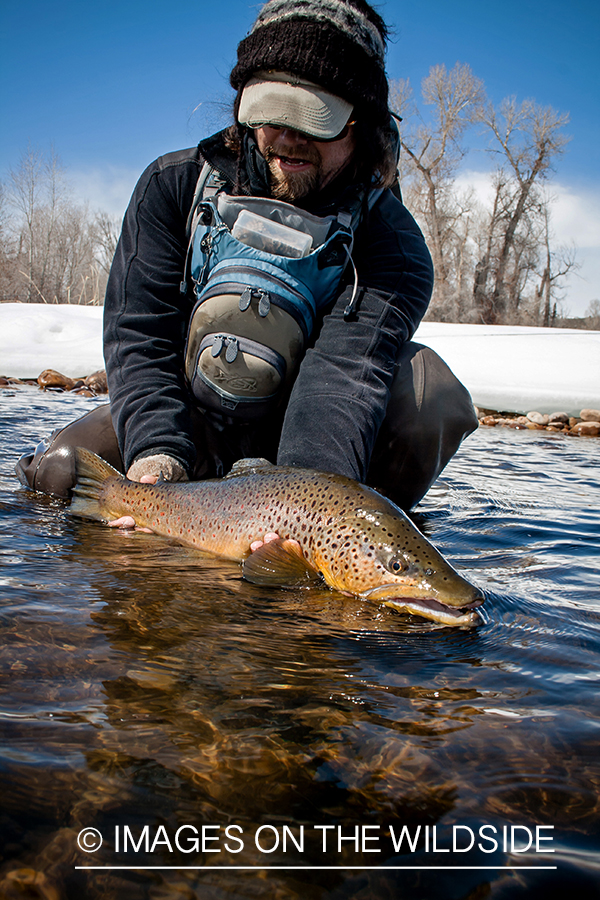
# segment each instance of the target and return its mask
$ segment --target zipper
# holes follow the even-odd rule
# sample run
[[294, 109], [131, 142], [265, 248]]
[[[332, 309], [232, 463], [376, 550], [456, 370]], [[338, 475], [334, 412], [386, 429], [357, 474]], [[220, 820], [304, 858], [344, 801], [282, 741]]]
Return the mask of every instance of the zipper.
[[[284, 302], [279, 304], [284, 308], [290, 304], [297, 309], [304, 321], [309, 334], [312, 330], [316, 313], [314, 304], [301, 292], [284, 281], [261, 268], [236, 264], [230, 265], [225, 261], [218, 264], [212, 271], [210, 281], [212, 286], [222, 285], [227, 278], [227, 283], [236, 282], [244, 289], [249, 288], [253, 291], [262, 291], [272, 297]], [[262, 283], [261, 285], [248, 284], [247, 278], [259, 279]], [[268, 290], [269, 283], [273, 285], [273, 290]]]
[[212, 228], [203, 236], [200, 242], [200, 251], [205, 255], [205, 260], [196, 282], [197, 285], [201, 286], [205, 284], [207, 278], [211, 253], [219, 235], [225, 231], [230, 231], [223, 222], [222, 224]]
[[282, 292], [268, 291], [251, 285], [245, 284], [240, 280], [231, 282], [227, 281], [215, 281], [211, 278], [206, 288], [198, 292], [197, 301], [192, 314], [207, 300], [224, 293], [235, 294], [240, 294], [240, 308], [243, 312], [250, 304], [246, 305], [248, 297], [252, 298], [258, 296], [259, 300], [259, 316], [261, 312], [261, 303], [264, 317], [269, 313], [271, 306], [277, 306], [293, 317], [300, 326], [303, 332], [305, 340], [308, 340], [314, 326], [315, 314], [310, 306], [301, 294], [297, 294], [292, 299], [288, 296], [284, 296]]

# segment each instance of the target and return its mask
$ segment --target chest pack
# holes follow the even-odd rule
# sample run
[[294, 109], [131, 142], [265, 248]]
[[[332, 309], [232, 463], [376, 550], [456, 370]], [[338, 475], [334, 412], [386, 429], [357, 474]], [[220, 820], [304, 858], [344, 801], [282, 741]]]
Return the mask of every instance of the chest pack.
[[317, 313], [335, 299], [342, 276], [351, 256], [353, 232], [360, 217], [360, 208], [340, 211], [337, 216], [318, 217], [281, 201], [256, 197], [232, 196], [221, 191], [218, 174], [206, 164], [198, 181], [191, 217], [190, 240], [186, 265], [194, 292], [194, 304], [190, 320], [185, 351], [185, 374], [190, 390], [200, 407], [234, 418], [251, 419], [263, 416], [284, 397], [294, 377], [315, 324]]

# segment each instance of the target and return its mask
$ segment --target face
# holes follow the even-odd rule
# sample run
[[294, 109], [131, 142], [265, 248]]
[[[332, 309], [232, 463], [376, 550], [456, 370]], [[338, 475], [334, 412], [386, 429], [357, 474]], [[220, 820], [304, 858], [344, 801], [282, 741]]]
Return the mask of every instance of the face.
[[338, 141], [321, 142], [297, 131], [277, 126], [263, 125], [254, 130], [255, 137], [259, 150], [266, 160], [270, 169], [272, 192], [275, 198], [292, 203], [315, 190], [320, 190], [333, 180], [348, 164], [353, 156], [355, 143], [351, 125]]

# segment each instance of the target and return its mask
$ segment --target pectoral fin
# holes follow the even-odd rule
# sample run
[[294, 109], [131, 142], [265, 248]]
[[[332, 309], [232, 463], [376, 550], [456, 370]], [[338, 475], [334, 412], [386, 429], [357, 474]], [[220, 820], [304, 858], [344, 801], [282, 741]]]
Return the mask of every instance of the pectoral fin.
[[307, 587], [321, 582], [321, 576], [305, 559], [297, 542], [283, 539], [277, 539], [264, 544], [247, 558], [243, 565], [243, 575], [246, 580], [258, 585], [287, 587], [292, 588]]

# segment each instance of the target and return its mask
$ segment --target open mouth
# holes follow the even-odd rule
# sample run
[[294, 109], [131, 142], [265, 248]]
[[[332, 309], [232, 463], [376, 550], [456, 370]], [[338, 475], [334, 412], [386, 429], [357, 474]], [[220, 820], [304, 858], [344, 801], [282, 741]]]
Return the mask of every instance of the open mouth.
[[383, 604], [399, 611], [417, 615], [441, 624], [453, 626], [473, 626], [481, 623], [481, 619], [475, 608], [481, 605], [482, 600], [461, 608], [447, 606], [432, 599], [397, 599], [389, 598]]
[[300, 158], [294, 158], [278, 155], [276, 158], [279, 166], [284, 171], [297, 172], [306, 170], [312, 167], [313, 163], [308, 160]]
[[479, 624], [482, 620], [476, 610], [484, 603], [484, 598], [477, 590], [473, 589], [474, 600], [460, 607], [450, 606], [432, 598], [395, 597], [380, 587], [365, 593], [364, 597], [374, 601], [378, 601], [400, 612], [417, 615], [442, 624], [458, 626], [467, 625], [471, 626]]

